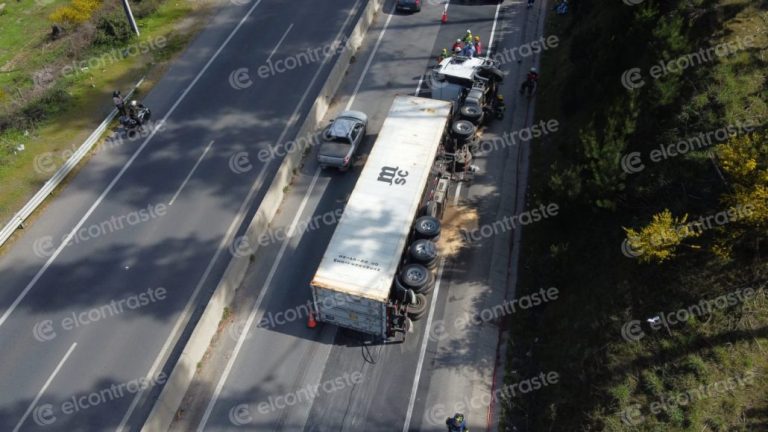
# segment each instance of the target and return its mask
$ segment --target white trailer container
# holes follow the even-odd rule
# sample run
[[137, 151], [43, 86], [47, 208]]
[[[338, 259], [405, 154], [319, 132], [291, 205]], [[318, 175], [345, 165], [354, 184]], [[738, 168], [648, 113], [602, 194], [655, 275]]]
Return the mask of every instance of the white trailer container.
[[385, 338], [393, 336], [401, 328], [392, 321], [404, 320], [404, 306], [390, 300], [390, 291], [415, 218], [420, 209], [425, 190], [438, 149], [447, 131], [452, 113], [451, 102], [410, 96], [397, 96], [394, 101], [380, 131], [377, 139], [357, 182], [311, 284], [317, 320]]

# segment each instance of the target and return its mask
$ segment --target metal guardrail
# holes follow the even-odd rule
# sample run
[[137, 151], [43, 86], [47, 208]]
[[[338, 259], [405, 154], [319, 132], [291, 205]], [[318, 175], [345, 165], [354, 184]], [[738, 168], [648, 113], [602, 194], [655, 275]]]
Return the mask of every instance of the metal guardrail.
[[[105, 119], [72, 155], [37, 192], [11, 219], [0, 231], [0, 246], [2, 246], [13, 234], [18, 228], [23, 228], [24, 222], [61, 183], [93, 147], [100, 138], [117, 114], [117, 109], [113, 109]], [[134, 92], [143, 82], [143, 77], [125, 97], [127, 101]]]

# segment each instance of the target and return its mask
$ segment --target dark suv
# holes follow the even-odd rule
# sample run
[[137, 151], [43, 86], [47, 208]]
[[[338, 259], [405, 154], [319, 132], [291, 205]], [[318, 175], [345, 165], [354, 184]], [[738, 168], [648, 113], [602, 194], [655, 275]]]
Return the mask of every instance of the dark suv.
[[415, 12], [421, 11], [421, 0], [396, 0], [396, 10], [405, 10]]

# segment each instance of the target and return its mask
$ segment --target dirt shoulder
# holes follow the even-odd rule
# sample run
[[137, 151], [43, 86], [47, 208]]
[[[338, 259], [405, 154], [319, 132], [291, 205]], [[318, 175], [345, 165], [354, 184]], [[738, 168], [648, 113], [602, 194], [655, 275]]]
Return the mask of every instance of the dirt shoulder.
[[[0, 196], [0, 224], [6, 224], [74, 152], [112, 110], [111, 91], [119, 88], [125, 93], [144, 77], [142, 84], [136, 91], [139, 96], [151, 90], [175, 59], [207, 23], [221, 2], [217, 0], [202, 0], [193, 2], [161, 2], [154, 12], [137, 20], [141, 35], [118, 45], [97, 45], [86, 47], [75, 58], [71, 57], [73, 44], [79, 35], [74, 34], [50, 41], [47, 16], [54, 7], [62, 2], [49, 2], [43, 7], [31, 8], [24, 14], [19, 7], [6, 12], [0, 20], [26, 20], [30, 37], [28, 43], [12, 54], [11, 39], [4, 35], [0, 52], [0, 101], [0, 131], [0, 182], [3, 186]], [[70, 179], [89, 160], [87, 156], [71, 174]], [[34, 50], [40, 51], [44, 65], [35, 59]], [[33, 222], [36, 215], [32, 214], [27, 223]], [[109, 137], [114, 125], [104, 134]], [[13, 242], [13, 236], [5, 246]]]

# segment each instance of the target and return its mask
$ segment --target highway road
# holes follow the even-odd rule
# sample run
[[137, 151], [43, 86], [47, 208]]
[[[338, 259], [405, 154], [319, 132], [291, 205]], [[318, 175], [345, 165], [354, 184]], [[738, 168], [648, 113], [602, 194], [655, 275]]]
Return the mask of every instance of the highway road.
[[[310, 297], [308, 285], [331, 236], [339, 213], [352, 190], [365, 158], [351, 172], [320, 171], [310, 156], [303, 167], [272, 226], [275, 240], [259, 251], [258, 259], [249, 272], [231, 326], [224, 332], [190, 390], [182, 418], [172, 430], [335, 431], [443, 431], [445, 418], [457, 409], [467, 414], [472, 430], [483, 430], [495, 420], [484, 397], [493, 391], [500, 328], [493, 321], [462, 330], [452, 327], [453, 317], [496, 306], [512, 295], [509, 283], [512, 231], [484, 239], [448, 262], [440, 269], [441, 279], [432, 296], [432, 313], [417, 324], [403, 344], [381, 345], [355, 333], [324, 324], [314, 329], [306, 328], [306, 304]], [[421, 14], [395, 14], [390, 1], [372, 26], [331, 111], [350, 109], [365, 111], [370, 119], [364, 154], [371, 148], [395, 94], [427, 93], [422, 77], [438, 52], [470, 28], [487, 46], [493, 32], [495, 44], [511, 47], [534, 39], [541, 31], [540, 25], [544, 4], [530, 10], [519, 4], [488, 2], [450, 2], [448, 24], [439, 24], [443, 3], [425, 2]], [[482, 172], [473, 184], [452, 192], [457, 201], [476, 207], [483, 225], [522, 209], [527, 146], [510, 146], [477, 160]], [[507, 121], [493, 125], [487, 137], [529, 124], [532, 105], [516, 99], [516, 85], [534, 60], [531, 56], [504, 66], [509, 75], [504, 91], [509, 102]]]
[[[55, 197], [0, 260], [0, 431], [70, 431], [136, 430], [149, 410], [147, 400], [157, 395], [192, 312], [204, 303], [230, 259], [228, 246], [256, 208], [281, 159], [258, 160], [258, 151], [291, 138], [325, 79], [332, 61], [322, 58], [264, 79], [257, 75], [258, 67], [298, 53], [330, 47], [348, 33], [364, 5], [364, 0], [292, 0], [290, 9], [282, 0], [223, 1], [222, 8], [145, 99], [160, 126], [149, 136], [98, 152], [59, 195]], [[230, 75], [239, 68], [248, 68], [250, 75]]]

